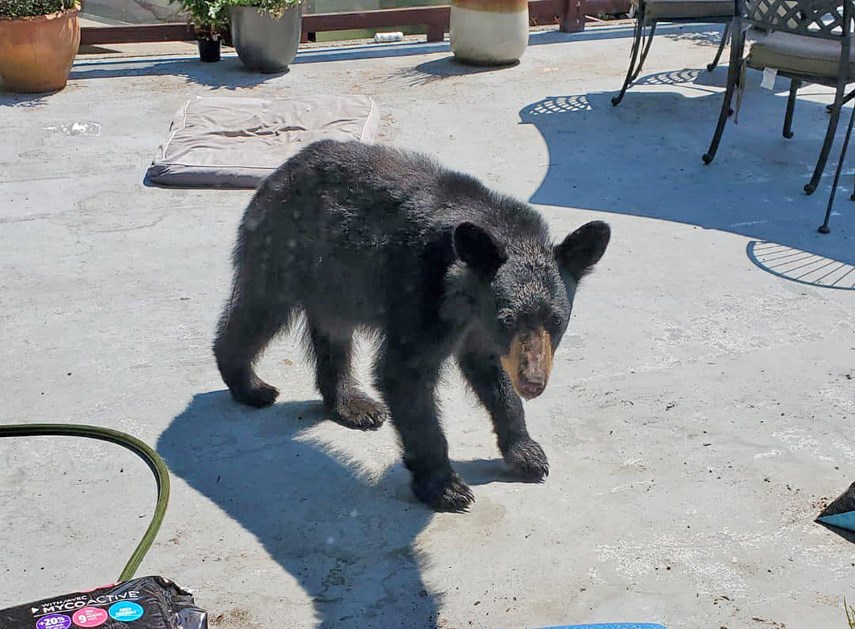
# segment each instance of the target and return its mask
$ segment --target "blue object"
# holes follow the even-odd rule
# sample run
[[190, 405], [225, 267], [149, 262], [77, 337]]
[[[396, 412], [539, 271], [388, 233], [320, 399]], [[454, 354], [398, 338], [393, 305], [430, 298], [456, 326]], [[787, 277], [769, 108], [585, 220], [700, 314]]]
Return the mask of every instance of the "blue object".
[[853, 531], [855, 531], [855, 511], [823, 516], [820, 516], [817, 520], [829, 525]]
[[848, 489], [825, 508], [819, 515], [817, 521], [828, 525], [845, 529], [855, 532], [855, 482], [853, 482]]
[[131, 622], [140, 619], [144, 614], [144, 608], [140, 605], [134, 602], [128, 601], [120, 601], [112, 605], [109, 609], [109, 616], [115, 620], [121, 622]]
[[543, 629], [667, 629], [663, 625], [647, 623], [608, 623], [606, 624], [567, 625], [540, 628]]

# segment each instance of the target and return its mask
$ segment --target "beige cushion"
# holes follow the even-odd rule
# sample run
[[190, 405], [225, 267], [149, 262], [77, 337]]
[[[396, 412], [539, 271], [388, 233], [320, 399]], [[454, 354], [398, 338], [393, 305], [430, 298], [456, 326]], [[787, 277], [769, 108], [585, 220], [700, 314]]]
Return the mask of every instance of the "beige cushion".
[[731, 16], [734, 14], [734, 0], [631, 0], [636, 9], [642, 1], [645, 6], [645, 18], [665, 21], [669, 19], [716, 18]]
[[378, 131], [379, 117], [375, 102], [370, 97], [357, 95], [318, 95], [292, 99], [245, 97], [198, 97], [187, 102], [175, 115], [168, 138], [159, 149], [148, 173], [148, 182], [164, 186], [254, 188], [285, 161], [311, 142], [324, 139], [372, 141]]
[[[840, 39], [832, 40], [794, 34], [780, 31], [776, 31], [760, 38], [752, 45], [748, 59], [748, 66], [757, 69], [772, 68], [780, 71], [834, 79], [838, 76], [840, 64], [841, 48]], [[855, 58], [850, 52], [849, 73], [850, 80], [855, 79]]]

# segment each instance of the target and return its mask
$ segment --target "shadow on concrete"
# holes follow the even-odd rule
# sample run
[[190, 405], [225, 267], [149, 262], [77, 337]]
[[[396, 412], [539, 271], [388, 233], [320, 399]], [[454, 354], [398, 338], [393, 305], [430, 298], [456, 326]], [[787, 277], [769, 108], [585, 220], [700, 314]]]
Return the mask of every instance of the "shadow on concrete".
[[2, 83], [0, 83], [0, 107], [35, 108], [47, 104], [49, 97], [56, 92], [29, 94], [25, 94], [6, 91]]
[[408, 627], [416, 629], [435, 627], [439, 595], [428, 592], [421, 578], [420, 563], [413, 547], [414, 539], [430, 520], [433, 513], [409, 496], [409, 477], [401, 465], [394, 465], [381, 479], [369, 479], [363, 471], [305, 433], [324, 417], [318, 402], [289, 402], [256, 412], [235, 405], [226, 391], [198, 394], [161, 436], [156, 447], [173, 471], [257, 537], [267, 552], [297, 580], [314, 601], [321, 628]]
[[262, 74], [249, 71], [235, 55], [225, 56], [218, 63], [203, 63], [196, 57], [136, 60], [131, 59], [113, 60], [94, 60], [75, 63], [70, 76], [70, 80], [79, 80], [140, 76], [175, 76], [184, 77], [188, 83], [225, 89], [235, 89], [252, 87], [282, 76], [287, 73]]
[[[295, 60], [295, 64], [331, 61], [352, 60], [410, 56], [437, 53], [450, 52], [450, 46], [448, 41], [430, 43], [412, 42], [396, 44], [376, 44], [358, 45], [335, 48], [301, 50]], [[575, 41], [593, 41], [597, 40], [631, 38], [633, 33], [632, 25], [623, 24], [618, 26], [600, 27], [591, 28], [577, 33], [566, 33], [558, 30], [538, 31], [530, 34], [528, 45], [534, 46]], [[708, 31], [711, 27], [700, 25], [662, 25], [661, 32], [676, 33], [685, 30]]]
[[[668, 32], [663, 36], [678, 41], [685, 41], [700, 45], [718, 47], [720, 43], [724, 28], [723, 25], [714, 26], [709, 24], [706, 29], [700, 30], [696, 28], [688, 29], [675, 29]], [[722, 60], [726, 65], [728, 56], [724, 55]], [[653, 48], [656, 45], [654, 41]], [[654, 50], [651, 54], [655, 54]]]
[[[115, 77], [173, 75], [184, 76], [190, 82], [208, 86], [234, 89], [256, 85], [282, 75], [252, 73], [244, 67], [234, 52], [224, 51], [220, 63], [201, 63], [195, 55], [153, 58], [96, 59], [90, 61], [80, 56], [72, 69], [71, 80]], [[401, 57], [450, 52], [449, 42], [428, 43], [372, 44], [300, 50], [292, 65], [335, 61]], [[578, 33], [566, 33], [556, 30], [530, 33], [529, 45], [534, 46], [575, 41], [593, 41], [611, 39], [631, 39], [633, 32], [631, 24], [593, 27]], [[721, 29], [716, 25], [683, 25], [663, 24], [658, 27], [659, 36], [692, 38], [700, 43], [716, 41]], [[423, 74], [429, 77], [450, 76], [451, 60], [447, 59], [436, 65], [424, 64], [414, 71], [414, 75]], [[501, 67], [466, 70], [460, 65], [458, 74], [468, 74], [480, 71], [496, 71]]]
[[[565, 33], [558, 30], [552, 30], [532, 33], [529, 40], [529, 45], [536, 45], [574, 41], [600, 41], [610, 39], [624, 39], [631, 40], [634, 35], [634, 20], [628, 20], [618, 23], [610, 23], [595, 25], [587, 24], [584, 31], [572, 33]], [[724, 25], [715, 23], [671, 23], [663, 22], [657, 24], [656, 37], [664, 37], [690, 40], [700, 44], [718, 46]], [[626, 58], [628, 64], [631, 41], [627, 41]], [[654, 40], [650, 54], [655, 56], [657, 44]]]
[[[720, 109], [727, 69], [719, 68], [713, 72], [689, 70], [652, 74], [639, 80], [644, 89], [633, 88], [617, 108], [609, 102], [615, 92], [550, 96], [524, 107], [519, 113], [521, 124], [535, 125], [546, 143], [550, 162], [544, 179], [530, 199], [531, 203], [612, 212], [683, 223], [740, 234], [762, 243], [775, 243], [850, 266], [855, 265], [855, 204], [847, 200], [853, 184], [851, 175], [841, 178], [841, 185], [850, 189], [838, 196], [830, 235], [820, 235], [815, 230], [822, 221], [845, 124], [840, 124], [838, 137], [819, 189], [810, 197], [801, 190], [812, 173], [828, 123], [825, 102], [808, 98], [827, 93], [811, 86], [802, 90], [796, 107], [793, 139], [781, 137], [788, 82], [779, 80], [773, 93], [759, 88], [760, 73], [751, 70], [737, 125], [729, 122], [715, 161], [707, 167], [700, 157], [707, 150]], [[679, 93], [667, 88], [679, 85]]]
[[771, 274], [801, 284], [844, 290], [855, 291], [855, 265], [775, 243], [768, 242], [750, 241], [746, 247], [746, 254], [751, 262]]
[[500, 72], [505, 69], [512, 68], [520, 64], [517, 63], [493, 66], [483, 66], [469, 65], [459, 62], [452, 56], [450, 56], [420, 64], [412, 68], [400, 71], [395, 76], [412, 86], [430, 84], [451, 77], [457, 77], [494, 72]]

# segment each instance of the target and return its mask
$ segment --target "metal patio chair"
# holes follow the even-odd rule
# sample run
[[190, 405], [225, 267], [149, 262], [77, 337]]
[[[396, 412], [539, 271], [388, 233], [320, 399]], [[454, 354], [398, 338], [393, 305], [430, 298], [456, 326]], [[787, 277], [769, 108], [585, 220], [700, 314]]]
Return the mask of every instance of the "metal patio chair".
[[[732, 112], [732, 100], [747, 67], [760, 70], [773, 69], [791, 81], [783, 132], [785, 138], [792, 138], [792, 121], [797, 92], [803, 82], [821, 84], [836, 88], [834, 102], [827, 107], [830, 114], [824, 142], [811, 179], [803, 188], [809, 195], [815, 191], [825, 167], [833, 142], [843, 105], [855, 96], [855, 92], [845, 93], [847, 84], [855, 78], [855, 59], [851, 55], [852, 20], [855, 15], [855, 0], [736, 0], [737, 6], [732, 32], [732, 45], [728, 81], [718, 122], [708, 152], [703, 155], [704, 163], [709, 164], [714, 159], [728, 118]], [[745, 56], [746, 41], [749, 35], [753, 41]]]
[[630, 64], [622, 87], [618, 95], [614, 96], [611, 101], [614, 106], [620, 103], [630, 85], [638, 78], [649, 52], [658, 22], [693, 23], [725, 23], [721, 41], [714, 59], [706, 68], [710, 71], [714, 70], [717, 66], [730, 35], [735, 6], [734, 0], [632, 0], [632, 7], [636, 13], [636, 20], [633, 41], [630, 54]]
[[[823, 223], [820, 226], [817, 231], [822, 234], [830, 234], [830, 229], [829, 223], [834, 204], [835, 197], [842, 169], [844, 164], [847, 151], [855, 123], [855, 108], [853, 108], [848, 126], [837, 165], [827, 205]], [[849, 200], [855, 201], [855, 188]]]

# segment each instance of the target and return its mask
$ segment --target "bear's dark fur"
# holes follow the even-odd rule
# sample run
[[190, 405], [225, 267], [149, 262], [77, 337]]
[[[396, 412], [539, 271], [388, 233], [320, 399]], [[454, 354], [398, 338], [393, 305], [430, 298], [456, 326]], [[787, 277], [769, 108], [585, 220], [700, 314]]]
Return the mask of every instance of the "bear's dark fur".
[[[611, 233], [605, 222], [589, 222], [554, 247], [542, 217], [529, 205], [491, 191], [470, 176], [446, 170], [425, 156], [356, 142], [323, 141], [310, 145], [265, 180], [244, 213], [233, 256], [235, 270], [232, 294], [219, 323], [214, 352], [222, 377], [237, 401], [259, 408], [272, 404], [279, 392], [256, 375], [253, 364], [269, 342], [301, 312], [305, 314], [318, 387], [324, 401], [339, 423], [358, 428], [377, 428], [388, 416], [399, 433], [415, 496], [438, 510], [463, 510], [474, 498], [469, 488], [450, 466], [434, 393], [443, 363], [453, 355], [468, 383], [490, 414], [505, 461], [522, 477], [540, 480], [548, 474], [548, 462], [541, 447], [527, 434], [521, 397], [537, 397], [545, 387], [554, 351], [566, 329], [578, 281], [603, 255]], [[359, 328], [378, 332], [381, 340], [374, 374], [383, 404], [360, 390], [351, 373], [352, 333]]]

